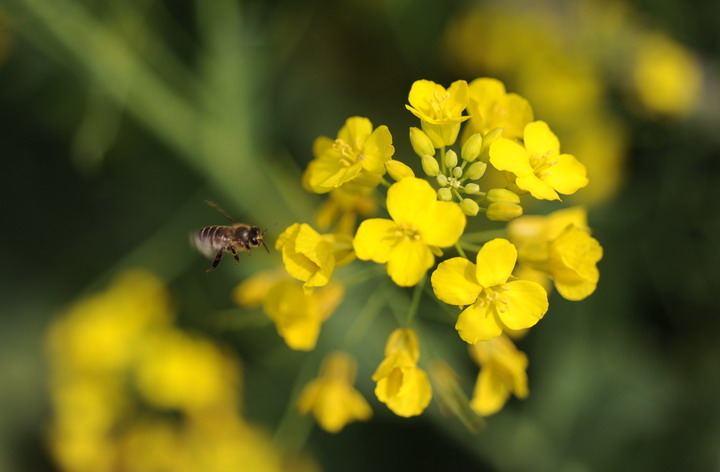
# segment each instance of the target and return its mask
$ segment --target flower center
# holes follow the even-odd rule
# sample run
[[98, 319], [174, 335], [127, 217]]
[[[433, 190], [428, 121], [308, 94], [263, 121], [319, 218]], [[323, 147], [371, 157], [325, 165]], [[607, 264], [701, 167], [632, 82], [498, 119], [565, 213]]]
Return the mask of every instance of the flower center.
[[421, 238], [420, 234], [416, 226], [411, 224], [405, 223], [399, 223], [395, 231], [395, 236], [401, 239], [406, 240], [420, 240]]
[[435, 118], [441, 118], [445, 115], [447, 115], [447, 111], [445, 109], [445, 105], [449, 97], [449, 92], [446, 91], [445, 93], [434, 92], [432, 99], [430, 101], [430, 106], [432, 111]]
[[482, 307], [489, 306], [494, 309], [498, 313], [504, 313], [510, 305], [509, 301], [503, 296], [503, 292], [509, 289], [504, 285], [500, 285], [496, 286], [483, 288], [478, 297], [476, 303]]
[[552, 173], [551, 168], [558, 163], [558, 159], [554, 152], [555, 151], [548, 151], [543, 154], [532, 154], [530, 157], [530, 164], [533, 169], [533, 173], [540, 178], [548, 176]]
[[336, 139], [333, 144], [333, 149], [341, 155], [340, 163], [345, 167], [349, 167], [353, 164], [359, 159], [363, 159], [363, 156], [356, 154], [352, 146], [344, 141], [340, 139]]

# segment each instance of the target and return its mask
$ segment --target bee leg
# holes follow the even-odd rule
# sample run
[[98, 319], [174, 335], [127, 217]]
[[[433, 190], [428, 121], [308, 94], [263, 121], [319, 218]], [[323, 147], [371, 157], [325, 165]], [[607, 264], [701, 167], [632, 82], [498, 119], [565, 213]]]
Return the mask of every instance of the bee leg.
[[217, 253], [211, 267], [206, 270], [208, 272], [215, 270], [218, 266], [221, 260], [223, 255], [224, 249], [220, 249]]
[[239, 257], [237, 252], [234, 246], [230, 245], [229, 248], [230, 251], [233, 255], [237, 266], [240, 262]]

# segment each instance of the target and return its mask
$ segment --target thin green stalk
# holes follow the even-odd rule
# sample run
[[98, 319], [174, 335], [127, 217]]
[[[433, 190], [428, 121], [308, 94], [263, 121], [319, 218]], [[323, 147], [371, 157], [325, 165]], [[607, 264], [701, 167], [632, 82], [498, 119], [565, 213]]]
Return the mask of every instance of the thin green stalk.
[[495, 230], [490, 230], [468, 233], [464, 234], [462, 237], [462, 242], [477, 243], [483, 243], [491, 240], [497, 238], [503, 238], [507, 237], [506, 230], [504, 229], [499, 229]]
[[455, 246], [456, 250], [457, 250], [459, 255], [464, 258], [468, 258], [467, 257], [463, 249], [459, 243], [456, 243]]
[[411, 326], [413, 320], [417, 313], [419, 305], [420, 298], [426, 281], [426, 275], [423, 276], [414, 289], [411, 302], [405, 323], [405, 327], [408, 328]]

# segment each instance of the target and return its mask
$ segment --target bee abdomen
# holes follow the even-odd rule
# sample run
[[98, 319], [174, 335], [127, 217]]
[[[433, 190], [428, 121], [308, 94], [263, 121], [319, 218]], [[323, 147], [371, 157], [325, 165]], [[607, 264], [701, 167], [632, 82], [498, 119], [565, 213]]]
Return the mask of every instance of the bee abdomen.
[[194, 247], [208, 257], [213, 257], [218, 250], [227, 246], [227, 239], [222, 226], [213, 225], [204, 227], [192, 234], [191, 241]]

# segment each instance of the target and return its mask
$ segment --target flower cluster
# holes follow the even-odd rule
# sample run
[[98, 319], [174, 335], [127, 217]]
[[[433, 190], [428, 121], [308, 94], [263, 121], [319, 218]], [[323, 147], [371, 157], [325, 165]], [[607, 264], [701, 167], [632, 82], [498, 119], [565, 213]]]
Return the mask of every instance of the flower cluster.
[[[584, 208], [569, 208], [545, 216], [523, 215], [535, 200], [561, 200], [561, 195], [571, 195], [588, 184], [585, 167], [573, 155], [561, 152], [559, 140], [545, 121], [536, 121], [529, 102], [494, 79], [480, 78], [469, 83], [458, 80], [446, 88], [428, 80], [419, 80], [411, 86], [406, 107], [421, 123], [409, 128], [409, 141], [417, 158], [403, 161], [394, 156], [393, 138], [387, 126], [374, 127], [369, 118], [350, 117], [334, 139], [322, 137], [315, 141], [314, 156], [303, 176], [303, 186], [311, 192], [330, 195], [316, 218], [323, 235], [306, 223], [293, 223], [279, 237], [275, 247], [281, 251], [286, 274], [262, 275], [243, 282], [235, 292], [240, 305], [260, 304], [290, 348], [298, 350], [315, 349], [323, 322], [335, 311], [357, 272], [335, 270], [357, 259], [382, 264], [389, 277], [393, 296], [408, 296], [399, 288], [414, 287], [407, 303], [407, 316], [387, 338], [385, 354], [372, 375], [377, 399], [400, 417], [421, 415], [432, 399], [431, 377], [441, 392], [447, 391], [450, 367], [434, 354], [428, 360], [437, 367], [427, 375], [420, 361], [421, 310], [428, 296], [458, 308], [455, 328], [481, 369], [472, 399], [466, 401], [466, 409], [484, 417], [500, 410], [511, 393], [520, 399], [528, 396], [526, 355], [516, 349], [510, 338], [537, 324], [547, 313], [550, 281], [567, 300], [581, 300], [595, 291], [602, 248], [591, 235]], [[301, 413], [313, 413], [321, 427], [330, 432], [340, 431], [348, 422], [370, 418], [370, 407], [353, 385], [356, 374], [355, 362], [348, 352], [335, 351], [327, 356], [317, 377], [300, 394], [297, 405]], [[362, 339], [364, 332], [351, 332], [346, 340], [335, 342], [335, 349], [352, 350], [350, 339]], [[367, 305], [393, 310], [391, 301], [368, 296]], [[498, 222], [508, 222], [505, 228], [498, 229]], [[374, 215], [382, 207], [387, 215]], [[458, 384], [451, 396], [457, 399]]]

